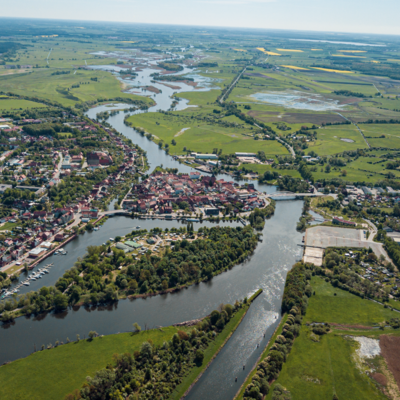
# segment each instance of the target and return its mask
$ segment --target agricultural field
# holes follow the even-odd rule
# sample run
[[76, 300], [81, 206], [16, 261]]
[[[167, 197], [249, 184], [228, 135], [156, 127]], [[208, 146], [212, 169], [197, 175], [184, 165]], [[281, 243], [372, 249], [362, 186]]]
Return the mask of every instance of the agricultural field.
[[360, 124], [359, 127], [363, 132], [372, 147], [381, 147], [393, 149], [400, 149], [400, 124]]

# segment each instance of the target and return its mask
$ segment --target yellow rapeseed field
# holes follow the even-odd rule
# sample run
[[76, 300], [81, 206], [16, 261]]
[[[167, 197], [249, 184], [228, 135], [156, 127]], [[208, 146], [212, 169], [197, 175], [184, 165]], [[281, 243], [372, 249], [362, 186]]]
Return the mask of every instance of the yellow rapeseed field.
[[338, 57], [342, 57], [357, 58], [367, 58], [364, 56], [349, 55], [339, 54], [335, 54], [331, 56]]
[[309, 70], [309, 69], [301, 67], [288, 65], [281, 65], [281, 67], [290, 68], [290, 69], [299, 70]]
[[264, 50], [266, 49], [259, 47], [256, 49], [264, 53], [265, 54], [273, 56], [280, 56], [281, 54], [276, 53]]
[[330, 72], [341, 73], [354, 73], [353, 71], [349, 71], [337, 70], [324, 68], [316, 67], [311, 67], [314, 69]]
[[367, 51], [357, 50], [339, 50], [339, 52], [348, 53], [364, 53]]
[[233, 50], [241, 52], [245, 52], [248, 50], [240, 49], [233, 49]]
[[286, 52], [303, 52], [302, 50], [290, 49], [277, 49], [277, 51]]

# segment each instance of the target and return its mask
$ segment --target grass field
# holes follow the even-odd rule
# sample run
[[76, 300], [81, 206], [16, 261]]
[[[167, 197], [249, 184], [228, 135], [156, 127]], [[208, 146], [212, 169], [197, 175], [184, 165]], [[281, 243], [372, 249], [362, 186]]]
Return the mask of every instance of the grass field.
[[176, 95], [177, 97], [184, 98], [189, 100], [189, 105], [205, 105], [214, 103], [219, 95], [220, 95], [221, 91], [216, 89], [212, 89], [214, 90], [206, 91], [198, 91], [186, 92], [180, 93]]
[[46, 105], [39, 103], [31, 101], [18, 99], [9, 99], [5, 98], [7, 99], [0, 99], [0, 110], [9, 111], [7, 110], [18, 109], [39, 108], [47, 107]]
[[34, 399], [63, 399], [65, 395], [80, 387], [84, 383], [86, 376], [93, 376], [96, 371], [103, 368], [112, 361], [112, 355], [116, 353], [133, 352], [140, 349], [141, 344], [149, 339], [153, 340], [154, 344], [160, 345], [165, 341], [169, 340], [178, 329], [174, 327], [163, 328], [163, 332], [156, 330], [145, 331], [133, 336], [129, 333], [124, 333], [96, 338], [92, 341], [84, 340], [63, 345], [50, 350], [39, 351], [25, 358], [0, 367], [0, 379], [2, 383], [1, 397], [5, 400]]
[[[309, 147], [306, 152], [314, 151], [319, 155], [331, 155], [345, 151], [351, 150], [355, 150], [359, 148], [367, 148], [367, 145], [355, 126], [351, 125], [344, 125], [339, 128], [335, 127], [330, 127], [322, 128], [317, 131], [317, 141], [309, 143]], [[342, 139], [349, 139], [354, 141], [350, 143], [340, 140]]]
[[[386, 398], [377, 388], [374, 382], [362, 371], [356, 365], [353, 356], [358, 345], [346, 335], [351, 333], [339, 331], [322, 336], [318, 342], [311, 340], [309, 327], [303, 325], [299, 337], [295, 340], [293, 348], [276, 382], [280, 384], [290, 391], [293, 399], [309, 400], [332, 399], [335, 392], [339, 399], [360, 400], [373, 400]], [[334, 287], [316, 275], [311, 281], [312, 290], [317, 294], [311, 296], [306, 314], [303, 323], [315, 321], [353, 325], [361, 325], [368, 326], [394, 317], [398, 317], [398, 313], [393, 312], [376, 303], [366, 300]], [[379, 331], [350, 332], [357, 335], [364, 334], [375, 336], [380, 336]], [[270, 400], [274, 384], [272, 384], [270, 392], [266, 399]]]
[[[247, 135], [253, 134], [250, 125], [244, 125], [240, 120], [236, 120], [242, 124], [234, 127], [227, 127], [212, 123], [207, 123], [207, 119], [202, 120], [192, 119], [191, 116], [200, 115], [203, 110], [191, 112], [190, 109], [175, 114], [175, 116], [153, 113], [138, 114], [130, 117], [129, 121], [134, 126], [143, 128], [148, 132], [156, 136], [155, 141], [163, 140], [166, 143], [170, 144], [170, 153], [173, 154], [185, 154], [184, 147], [193, 151], [205, 153], [210, 153], [215, 148], [222, 149], [224, 154], [230, 154], [241, 151], [248, 152], [256, 152], [260, 150], [264, 151], [267, 155], [284, 155], [288, 154], [287, 149], [282, 145], [276, 141], [268, 140], [255, 140]], [[177, 144], [174, 146], [171, 145], [171, 140], [175, 140]], [[191, 128], [186, 130], [182, 133], [183, 128]]]
[[309, 306], [305, 318], [305, 322], [324, 322], [355, 325], [371, 326], [391, 318], [398, 318], [398, 313], [395, 312], [369, 300], [364, 300], [346, 291], [334, 287], [329, 283], [318, 277], [313, 277], [311, 283], [312, 289], [317, 293], [309, 299]]
[[[107, 72], [96, 70], [78, 70], [75, 75], [73, 72], [63, 75], [51, 75], [56, 71], [50, 68], [35, 70], [32, 73], [0, 77], [0, 86], [2, 90], [21, 95], [42, 98], [58, 102], [65, 106], [72, 106], [79, 102], [84, 101], [96, 100], [102, 97], [109, 98], [121, 97], [151, 101], [144, 97], [123, 93], [121, 84], [114, 76]], [[98, 81], [96, 82], [89, 79], [97, 77]], [[72, 88], [78, 84], [79, 87]]]
[[360, 128], [363, 132], [371, 146], [373, 147], [400, 148], [400, 124], [359, 124]]
[[[299, 337], [295, 341], [292, 351], [283, 367], [277, 382], [289, 390], [294, 400], [311, 400], [332, 399], [335, 392], [339, 399], [354, 400], [365, 400], [386, 399], [368, 376], [357, 368], [352, 357], [356, 348], [356, 343], [343, 337], [330, 334], [325, 336], [317, 343], [308, 338], [308, 328], [302, 327]], [[271, 390], [266, 399], [271, 399], [273, 384]]]

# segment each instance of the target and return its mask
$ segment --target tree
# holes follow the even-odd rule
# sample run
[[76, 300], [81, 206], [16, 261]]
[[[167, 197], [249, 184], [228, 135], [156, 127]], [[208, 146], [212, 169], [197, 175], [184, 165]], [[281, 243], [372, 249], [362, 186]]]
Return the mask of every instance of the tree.
[[68, 307], [68, 300], [67, 296], [59, 292], [54, 297], [54, 306], [56, 310], [62, 310]]
[[89, 339], [92, 340], [99, 335], [98, 334], [96, 331], [90, 331], [88, 335]]
[[202, 350], [198, 349], [196, 352], [195, 358], [195, 362], [199, 364], [203, 364], [202, 363], [204, 359], [204, 352]]
[[140, 325], [136, 322], [134, 324], [133, 322], [134, 332], [137, 333], [141, 331], [141, 329]]

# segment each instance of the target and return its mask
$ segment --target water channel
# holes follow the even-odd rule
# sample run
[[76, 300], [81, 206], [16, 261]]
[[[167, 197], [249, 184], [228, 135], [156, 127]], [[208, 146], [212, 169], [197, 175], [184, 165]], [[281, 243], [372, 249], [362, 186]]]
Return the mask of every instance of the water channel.
[[[104, 335], [131, 330], [133, 321], [145, 328], [168, 325], [205, 316], [222, 303], [231, 303], [250, 295], [260, 288], [264, 291], [253, 304], [240, 326], [189, 395], [189, 399], [231, 399], [236, 392], [272, 334], [280, 319], [280, 305], [287, 272], [300, 255], [301, 234], [296, 231], [296, 224], [302, 212], [302, 201], [277, 201], [275, 215], [264, 224], [263, 239], [250, 259], [206, 283], [195, 285], [176, 293], [132, 300], [122, 300], [112, 305], [91, 307], [77, 307], [61, 313], [47, 313], [32, 317], [21, 317], [10, 323], [0, 325], [0, 363], [27, 356], [43, 344], [53, 343], [57, 340], [66, 342], [67, 337], [73, 341], [78, 333], [82, 338], [92, 329]], [[98, 231], [80, 236], [65, 246], [67, 256], [51, 256], [43, 264], [54, 263], [51, 273], [30, 286], [29, 290], [36, 290], [43, 286], [52, 285], [65, 270], [73, 266], [74, 261], [85, 254], [86, 246], [102, 244], [111, 237], [128, 233], [138, 225], [147, 229], [154, 227], [166, 228], [179, 227], [180, 223], [175, 221], [139, 220], [123, 217], [115, 217], [109, 219]], [[170, 168], [178, 168], [180, 172], [191, 172], [191, 168], [179, 163], [153, 143], [123, 123], [125, 113], [121, 112], [107, 119], [112, 126], [146, 151], [151, 170], [158, 165]], [[157, 104], [148, 111], [170, 107], [169, 88], [163, 86], [162, 93], [153, 96]], [[113, 109], [107, 106], [99, 106], [88, 111], [87, 115], [93, 119], [98, 112]], [[272, 194], [276, 188], [254, 182], [256, 189]], [[139, 79], [144, 81], [153, 70], [141, 70]], [[195, 90], [192, 86], [178, 84], [184, 91]], [[180, 101], [176, 109], [187, 108], [187, 101]], [[222, 179], [233, 180], [229, 175], [219, 175]], [[113, 107], [126, 109], [129, 105], [117, 105]], [[243, 364], [248, 368], [243, 370]]]

